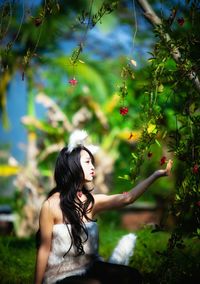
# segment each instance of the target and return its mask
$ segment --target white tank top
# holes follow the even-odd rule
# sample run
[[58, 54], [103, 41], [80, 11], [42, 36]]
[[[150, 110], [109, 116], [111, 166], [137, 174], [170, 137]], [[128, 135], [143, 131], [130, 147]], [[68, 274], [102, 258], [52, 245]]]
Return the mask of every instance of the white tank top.
[[84, 273], [94, 260], [98, 258], [98, 227], [96, 222], [86, 222], [85, 224], [88, 231], [88, 237], [87, 241], [83, 243], [83, 246], [85, 254], [84, 255], [76, 256], [76, 250], [74, 246], [71, 246], [72, 242], [70, 234], [71, 234], [71, 224], [55, 224], [53, 227], [52, 243], [51, 250], [49, 255], [48, 262], [46, 270], [44, 277], [44, 284], [52, 284], [59, 280], [69, 276], [80, 275]]

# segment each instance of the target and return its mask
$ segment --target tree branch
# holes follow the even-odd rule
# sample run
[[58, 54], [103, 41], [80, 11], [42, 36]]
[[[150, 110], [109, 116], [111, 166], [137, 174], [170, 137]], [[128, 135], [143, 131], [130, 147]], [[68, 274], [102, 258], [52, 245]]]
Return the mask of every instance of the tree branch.
[[[156, 26], [160, 26], [162, 25], [162, 21], [161, 20], [156, 14], [148, 2], [148, 0], [136, 0], [138, 4], [142, 9], [144, 13], [144, 15], [151, 24], [156, 27]], [[189, 73], [188, 71], [187, 77], [192, 81], [194, 85], [196, 90], [200, 93], [200, 82], [198, 77], [195, 71], [190, 71]], [[180, 63], [181, 55], [181, 54], [177, 47], [173, 46], [171, 47], [170, 48], [170, 53], [175, 62], [179, 64]], [[163, 33], [161, 28], [159, 32], [161, 38], [164, 39], [167, 44], [171, 39], [168, 33]]]

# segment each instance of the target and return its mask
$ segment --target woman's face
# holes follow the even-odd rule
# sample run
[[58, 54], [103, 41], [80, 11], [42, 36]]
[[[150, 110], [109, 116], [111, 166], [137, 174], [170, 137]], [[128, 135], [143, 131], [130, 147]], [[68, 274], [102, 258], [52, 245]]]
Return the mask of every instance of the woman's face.
[[92, 162], [91, 158], [88, 152], [84, 150], [81, 150], [80, 155], [80, 161], [84, 174], [85, 181], [92, 181], [95, 174], [95, 171], [94, 166]]

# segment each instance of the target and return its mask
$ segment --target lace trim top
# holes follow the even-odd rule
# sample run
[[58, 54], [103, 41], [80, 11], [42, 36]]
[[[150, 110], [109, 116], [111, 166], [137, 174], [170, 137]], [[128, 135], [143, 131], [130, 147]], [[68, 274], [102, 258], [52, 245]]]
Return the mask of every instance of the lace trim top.
[[72, 247], [71, 232], [71, 224], [55, 224], [53, 227], [52, 243], [51, 250], [49, 255], [48, 262], [44, 277], [43, 284], [51, 284], [57, 281], [69, 276], [80, 275], [86, 272], [87, 268], [90, 266], [94, 259], [98, 258], [98, 225], [94, 222], [86, 222], [86, 227], [88, 231], [88, 237], [87, 241], [83, 243], [83, 246], [85, 253], [84, 255], [76, 256], [76, 251], [73, 245]]

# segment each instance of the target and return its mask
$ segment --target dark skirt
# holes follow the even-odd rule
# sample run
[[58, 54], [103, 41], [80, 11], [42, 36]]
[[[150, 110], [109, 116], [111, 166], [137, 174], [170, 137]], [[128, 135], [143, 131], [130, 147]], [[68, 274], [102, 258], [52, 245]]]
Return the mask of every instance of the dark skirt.
[[116, 264], [109, 263], [101, 261], [95, 261], [88, 271], [83, 275], [79, 276], [75, 276], [67, 277], [62, 280], [55, 282], [58, 284], [142, 284], [142, 277], [140, 273], [135, 269], [128, 266]]

